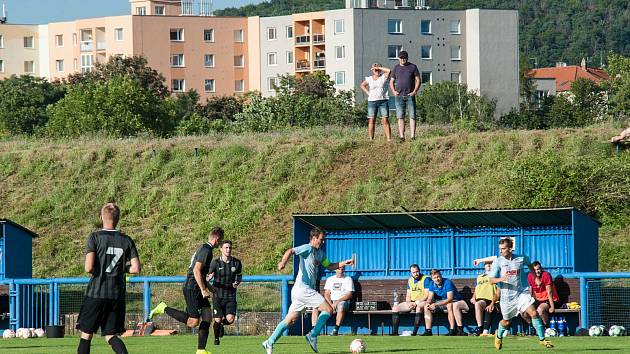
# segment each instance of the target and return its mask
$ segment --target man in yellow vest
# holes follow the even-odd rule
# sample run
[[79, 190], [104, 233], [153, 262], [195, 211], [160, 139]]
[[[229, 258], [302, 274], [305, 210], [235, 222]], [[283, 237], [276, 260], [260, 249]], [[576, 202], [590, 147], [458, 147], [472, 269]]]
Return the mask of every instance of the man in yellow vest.
[[431, 281], [431, 279], [420, 273], [419, 265], [413, 263], [410, 267], [411, 278], [408, 278], [405, 302], [393, 305], [392, 310], [392, 321], [393, 325], [392, 336], [398, 336], [399, 320], [399, 314], [404, 313], [414, 312], [415, 314], [413, 333], [414, 337], [417, 334], [422, 316], [425, 303], [428, 293], [427, 289]]
[[492, 284], [488, 275], [492, 266], [492, 262], [484, 262], [485, 272], [477, 277], [475, 289], [471, 298], [471, 302], [475, 307], [475, 315], [478, 326], [473, 333], [477, 336], [489, 336], [489, 327], [492, 320], [492, 316], [496, 309], [495, 305], [499, 297], [496, 284]]

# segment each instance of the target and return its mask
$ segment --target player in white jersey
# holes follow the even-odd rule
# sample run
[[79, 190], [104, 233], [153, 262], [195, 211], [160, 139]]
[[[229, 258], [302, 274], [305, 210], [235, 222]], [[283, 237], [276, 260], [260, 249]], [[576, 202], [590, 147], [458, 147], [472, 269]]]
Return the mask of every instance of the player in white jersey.
[[318, 352], [317, 347], [317, 337], [333, 311], [331, 306], [315, 288], [320, 265], [330, 270], [334, 270], [340, 267], [353, 264], [354, 260], [350, 259], [336, 263], [332, 263], [326, 258], [325, 253], [321, 248], [324, 244], [325, 234], [321, 229], [315, 228], [310, 231], [309, 244], [287, 249], [278, 265], [278, 270], [282, 270], [293, 254], [299, 255], [299, 270], [291, 294], [291, 304], [286, 317], [277, 326], [273, 333], [262, 345], [267, 354], [271, 354], [274, 344], [287, 328], [293, 324], [299, 317], [302, 310], [307, 307], [317, 308], [320, 313], [314, 327], [305, 337], [314, 352]]
[[527, 276], [525, 272], [525, 268], [533, 269], [528, 256], [512, 253], [513, 241], [509, 238], [504, 238], [499, 241], [499, 246], [500, 256], [494, 260], [489, 276], [491, 284], [499, 284], [500, 289], [500, 305], [503, 318], [500, 322], [496, 333], [494, 345], [496, 349], [502, 349], [503, 337], [509, 326], [511, 318], [515, 317], [520, 313], [526, 312], [532, 319], [532, 323], [537, 333], [539, 339], [539, 343], [547, 348], [553, 348], [553, 344], [544, 338], [544, 326], [542, 321], [533, 305], [534, 300], [529, 293], [528, 287]]

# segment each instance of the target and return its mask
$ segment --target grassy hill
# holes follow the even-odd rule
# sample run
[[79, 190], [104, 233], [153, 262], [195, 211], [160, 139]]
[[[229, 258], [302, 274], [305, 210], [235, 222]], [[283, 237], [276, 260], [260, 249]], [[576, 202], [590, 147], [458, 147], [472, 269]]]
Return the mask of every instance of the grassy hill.
[[609, 125], [576, 130], [464, 132], [437, 127], [422, 127], [417, 141], [388, 145], [381, 134], [376, 142], [366, 141], [364, 129], [332, 127], [261, 134], [191, 137], [162, 140], [141, 138], [122, 140], [96, 138], [66, 141], [30, 140], [0, 141], [0, 218], [9, 218], [39, 233], [34, 246], [34, 274], [41, 277], [82, 275], [82, 251], [87, 234], [97, 226], [99, 207], [107, 201], [116, 201], [123, 210], [122, 229], [134, 237], [145, 265], [145, 274], [167, 275], [184, 273], [190, 256], [212, 226], [220, 224], [235, 243], [236, 253], [245, 263], [247, 273], [272, 273], [283, 250], [291, 244], [291, 212], [343, 212], [400, 210], [400, 205], [410, 210], [472, 208], [550, 207], [574, 205], [604, 222], [600, 232], [600, 270], [630, 272], [630, 150], [618, 155], [606, 140], [619, 130]]

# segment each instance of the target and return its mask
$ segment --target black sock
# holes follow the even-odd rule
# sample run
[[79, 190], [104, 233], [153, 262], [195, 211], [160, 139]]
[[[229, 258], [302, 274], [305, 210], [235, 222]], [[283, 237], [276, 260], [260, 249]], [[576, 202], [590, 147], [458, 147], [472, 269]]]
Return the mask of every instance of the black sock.
[[213, 322], [213, 329], [215, 339], [220, 337], [220, 331], [222, 323], [218, 322]]
[[120, 338], [116, 336], [113, 336], [108, 342], [111, 347], [116, 354], [128, 354], [127, 348]]
[[425, 333], [432, 333], [432, 329], [430, 328], [425, 328]]
[[421, 319], [421, 315], [420, 313], [416, 313], [415, 315], [414, 322], [413, 335], [416, 335], [418, 331], [420, 325]]
[[91, 340], [88, 340], [81, 338], [80, 339], [79, 345], [77, 350], [77, 354], [90, 354], [90, 350]]
[[230, 325], [231, 323], [225, 318], [223, 318], [221, 322], [223, 325]]
[[[202, 320], [199, 326], [198, 339], [198, 349], [205, 349], [206, 347], [207, 342], [209, 334], [210, 323]], [[216, 329], [215, 331], [215, 339], [216, 337]]]
[[464, 333], [464, 331], [463, 326], [457, 326], [457, 329], [458, 333]]
[[182, 323], [187, 324], [188, 318], [189, 318], [188, 314], [184, 312], [170, 307], [166, 307], [165, 309], [165, 313], [169, 316]]
[[398, 334], [399, 324], [399, 314], [397, 313], [392, 313], [392, 317], [393, 329], [392, 334], [396, 335]]
[[335, 325], [335, 330], [337, 330], [338, 332], [340, 325]]
[[492, 314], [489, 312], [485, 311], [483, 322], [483, 328], [484, 330], [488, 330], [490, 326]]

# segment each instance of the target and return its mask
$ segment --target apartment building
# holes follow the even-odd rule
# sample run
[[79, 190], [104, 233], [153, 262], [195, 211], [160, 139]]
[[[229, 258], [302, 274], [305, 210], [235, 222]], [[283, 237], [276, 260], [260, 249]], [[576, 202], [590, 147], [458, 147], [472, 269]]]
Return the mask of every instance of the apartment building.
[[29, 74], [37, 76], [47, 77], [49, 73], [48, 68], [48, 58], [47, 25], [38, 25], [0, 24], [0, 80], [13, 75]]

